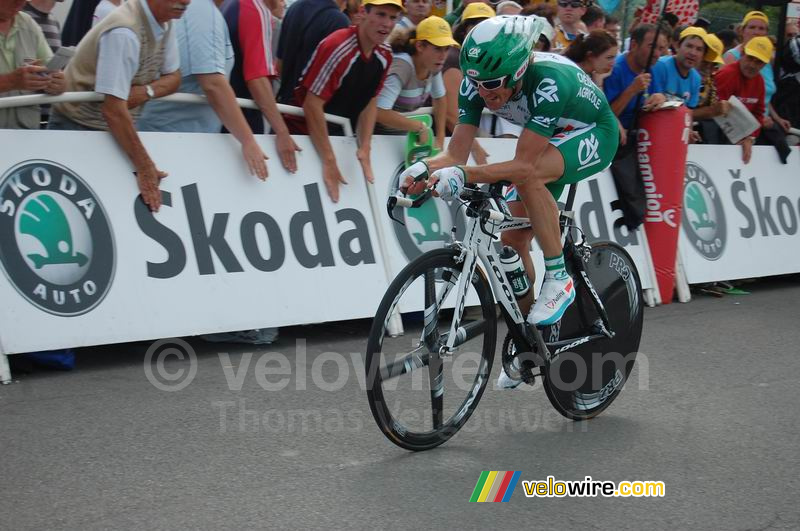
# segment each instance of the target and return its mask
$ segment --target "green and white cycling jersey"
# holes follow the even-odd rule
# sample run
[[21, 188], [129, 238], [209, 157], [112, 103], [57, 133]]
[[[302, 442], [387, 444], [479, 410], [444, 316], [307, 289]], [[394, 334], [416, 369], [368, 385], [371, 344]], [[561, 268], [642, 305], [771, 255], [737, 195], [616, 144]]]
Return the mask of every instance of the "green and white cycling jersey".
[[[533, 61], [521, 80], [522, 88], [504, 105], [492, 113], [543, 136], [552, 137], [565, 130], [581, 129], [614, 117], [602, 91], [582, 69], [568, 59], [556, 54], [537, 52], [533, 56]], [[459, 104], [459, 122], [478, 126], [485, 105], [476, 88], [465, 77], [460, 87]]]
[[[619, 140], [618, 122], [602, 91], [582, 69], [568, 59], [556, 54], [535, 52], [532, 61], [521, 81], [522, 87], [509, 101], [493, 113], [513, 123], [526, 128], [537, 134], [550, 139], [550, 143], [559, 150], [564, 160], [564, 172], [560, 179], [547, 186], [557, 198], [566, 184], [572, 184], [600, 172], [608, 167], [616, 153]], [[465, 77], [461, 84], [459, 98], [459, 123], [478, 126], [485, 104], [476, 87]]]

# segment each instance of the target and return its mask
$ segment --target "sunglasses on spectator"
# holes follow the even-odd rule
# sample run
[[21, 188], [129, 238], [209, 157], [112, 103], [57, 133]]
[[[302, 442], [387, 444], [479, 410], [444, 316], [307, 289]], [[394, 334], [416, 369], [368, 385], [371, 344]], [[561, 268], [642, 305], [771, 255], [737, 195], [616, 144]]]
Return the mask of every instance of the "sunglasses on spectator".
[[558, 1], [558, 6], [566, 8], [566, 7], [579, 8], [584, 6], [583, 1], [581, 0], [565, 1], [562, 0]]
[[502, 77], [486, 80], [482, 80], [482, 81], [467, 77], [468, 81], [476, 87], [489, 91], [500, 89], [504, 84], [508, 76], [502, 76]]

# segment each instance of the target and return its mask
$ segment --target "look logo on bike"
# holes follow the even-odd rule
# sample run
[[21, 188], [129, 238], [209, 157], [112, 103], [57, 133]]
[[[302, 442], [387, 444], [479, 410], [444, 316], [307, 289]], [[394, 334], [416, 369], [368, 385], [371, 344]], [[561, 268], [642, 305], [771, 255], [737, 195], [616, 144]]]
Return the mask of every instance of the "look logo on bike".
[[[521, 202], [516, 209], [529, 215], [534, 234], [545, 255], [545, 277], [539, 296], [527, 319], [531, 325], [546, 326], [558, 322], [575, 298], [574, 285], [565, 267], [560, 234], [557, 199], [566, 185], [576, 183], [607, 168], [616, 152], [619, 138], [618, 123], [603, 93], [577, 65], [562, 56], [532, 51], [543, 29], [542, 20], [537, 17], [499, 16], [482, 21], [466, 37], [460, 55], [460, 65], [464, 76], [459, 95], [459, 120], [446, 151], [434, 157], [410, 166], [401, 177], [402, 189], [417, 194], [426, 186], [442, 198], [457, 196], [466, 183], [492, 183], [507, 181], [514, 184], [507, 200]], [[477, 166], [465, 166], [484, 109], [523, 127], [513, 160]], [[516, 250], [522, 256], [528, 276], [534, 277], [532, 261], [527, 248], [528, 240]], [[422, 175], [429, 175], [427, 182], [413, 182]]]

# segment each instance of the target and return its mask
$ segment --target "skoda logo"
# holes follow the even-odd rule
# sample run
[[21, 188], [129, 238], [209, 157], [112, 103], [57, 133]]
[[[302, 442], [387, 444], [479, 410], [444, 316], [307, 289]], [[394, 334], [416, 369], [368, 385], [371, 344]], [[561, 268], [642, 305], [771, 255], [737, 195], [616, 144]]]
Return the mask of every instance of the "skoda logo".
[[[431, 198], [417, 208], [396, 208], [394, 214], [395, 218], [402, 220], [405, 225], [397, 223], [392, 223], [397, 240], [407, 260], [411, 261], [427, 251], [444, 247], [450, 239], [450, 233], [454, 219], [459, 219], [458, 227], [463, 235], [463, 230], [461, 220], [455, 216], [458, 202], [453, 201], [453, 206], [449, 206], [446, 202], [437, 198]], [[399, 187], [399, 176], [406, 167], [402, 163], [396, 170], [393, 177], [390, 181], [389, 195], [395, 195]]]
[[23, 297], [43, 311], [62, 316], [76, 316], [90, 311], [100, 303], [110, 288], [115, 268], [115, 248], [108, 219], [96, 195], [81, 178], [69, 169], [54, 162], [42, 160], [31, 160], [20, 163], [4, 173], [0, 179], [0, 263], [9, 281]]
[[724, 212], [718, 190], [705, 170], [694, 163], [687, 162], [684, 186], [683, 202], [686, 219], [682, 226], [694, 249], [706, 259], [712, 261], [719, 259], [724, 251], [726, 239], [726, 228]]

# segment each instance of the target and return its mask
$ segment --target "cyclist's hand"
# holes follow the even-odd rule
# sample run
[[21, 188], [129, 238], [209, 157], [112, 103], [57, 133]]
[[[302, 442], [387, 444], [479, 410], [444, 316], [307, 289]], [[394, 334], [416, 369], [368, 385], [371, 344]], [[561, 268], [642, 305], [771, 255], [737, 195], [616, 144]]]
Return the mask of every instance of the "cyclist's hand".
[[425, 189], [425, 184], [428, 178], [428, 165], [423, 161], [418, 161], [404, 170], [399, 177], [399, 187], [401, 192], [405, 194], [417, 194], [422, 193]]
[[453, 197], [458, 197], [466, 182], [466, 178], [465, 171], [460, 166], [452, 166], [438, 170], [433, 173], [428, 181], [428, 188], [433, 190], [433, 195], [446, 199]]

